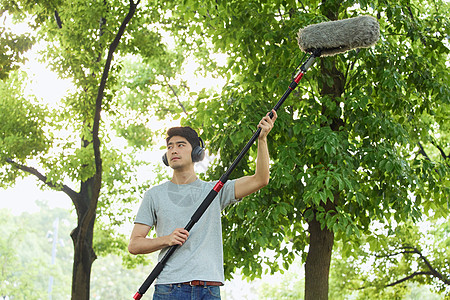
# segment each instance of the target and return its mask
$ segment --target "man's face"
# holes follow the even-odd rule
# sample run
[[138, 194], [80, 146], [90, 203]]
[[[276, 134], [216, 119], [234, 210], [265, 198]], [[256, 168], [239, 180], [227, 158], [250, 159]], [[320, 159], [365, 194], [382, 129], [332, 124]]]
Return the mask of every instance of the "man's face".
[[188, 142], [186, 138], [179, 136], [174, 136], [170, 138], [167, 144], [167, 157], [169, 164], [173, 169], [178, 169], [185, 166], [192, 164], [192, 159], [191, 155], [192, 151], [192, 145]]

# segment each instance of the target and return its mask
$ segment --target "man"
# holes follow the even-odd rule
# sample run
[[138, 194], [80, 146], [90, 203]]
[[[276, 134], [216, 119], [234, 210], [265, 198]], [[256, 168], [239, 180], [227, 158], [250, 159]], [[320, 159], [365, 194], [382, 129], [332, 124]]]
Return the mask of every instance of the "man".
[[[177, 251], [173, 254], [156, 280], [155, 290], [153, 300], [168, 299], [220, 299], [220, 287], [224, 282], [221, 218], [221, 211], [228, 205], [260, 189], [269, 183], [269, 155], [267, 143], [267, 136], [273, 127], [278, 114], [273, 110], [273, 118], [269, 118], [269, 113], [263, 117], [258, 125], [262, 129], [258, 139], [258, 148], [255, 174], [251, 176], [245, 176], [235, 180], [228, 180], [204, 214], [189, 232], [183, 228], [206, 196], [214, 186], [215, 182], [205, 182], [198, 179], [194, 169], [194, 162], [202, 159], [204, 149], [196, 132], [189, 127], [175, 127], [168, 130], [166, 139], [167, 151], [163, 158], [164, 162], [173, 169], [173, 175], [171, 180], [152, 188], [146, 192], [136, 217], [128, 248], [129, 252], [133, 254], [145, 254], [160, 250], [159, 259], [163, 257], [169, 246], [180, 245]], [[146, 236], [154, 225], [156, 229], [157, 237], [152, 239]]]

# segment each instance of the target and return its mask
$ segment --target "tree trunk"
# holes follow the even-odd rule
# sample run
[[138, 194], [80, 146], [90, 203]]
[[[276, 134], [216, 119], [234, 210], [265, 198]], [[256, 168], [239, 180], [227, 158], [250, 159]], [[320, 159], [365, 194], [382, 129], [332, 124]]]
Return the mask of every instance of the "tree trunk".
[[[309, 226], [310, 241], [308, 254], [305, 265], [305, 300], [321, 300], [328, 299], [329, 284], [328, 282], [332, 251], [334, 240], [334, 233], [326, 228], [321, 229], [321, 225], [314, 215], [313, 221], [308, 222]], [[337, 110], [340, 106], [339, 99], [344, 90], [346, 80], [344, 74], [337, 69], [335, 60], [332, 58], [324, 58], [320, 60], [321, 75], [323, 79], [321, 83], [320, 93], [321, 97], [328, 96], [336, 103]], [[338, 20], [339, 8], [342, 1], [338, 0], [322, 0], [321, 12], [331, 20]], [[329, 126], [334, 131], [339, 131], [340, 127], [344, 125], [344, 121], [332, 111], [331, 125], [323, 124], [320, 126]], [[326, 205], [324, 205], [325, 211], [333, 210], [340, 195], [336, 194], [333, 199], [329, 199]], [[329, 119], [330, 115], [329, 108], [323, 105], [321, 113]], [[327, 78], [332, 78], [333, 82], [330, 86]], [[331, 64], [326, 64], [324, 59], [328, 59]]]
[[74, 257], [72, 277], [72, 292], [71, 299], [82, 300], [88, 300], [90, 296], [90, 277], [92, 264], [96, 258], [96, 255], [92, 247], [93, 243], [93, 232], [94, 222], [92, 221], [90, 226], [84, 230], [80, 229], [80, 225], [72, 231], [71, 237], [72, 237], [74, 245]]
[[[93, 249], [93, 236], [96, 213], [102, 181], [102, 161], [101, 157], [99, 132], [101, 115], [104, 93], [114, 53], [118, 46], [128, 24], [131, 20], [135, 12], [140, 0], [136, 1], [130, 0], [130, 5], [129, 10], [123, 21], [114, 39], [110, 44], [97, 95], [95, 106], [94, 122], [92, 128], [92, 143], [94, 151], [95, 167], [95, 175], [84, 182], [82, 182], [79, 197], [73, 201], [77, 210], [78, 223], [77, 227], [72, 231], [71, 235], [74, 245], [74, 256], [72, 286], [72, 300], [89, 300], [90, 294], [90, 279], [92, 263], [96, 260], [96, 255]], [[91, 143], [83, 138], [82, 143], [83, 147], [88, 147]]]
[[328, 281], [332, 250], [334, 242], [334, 233], [325, 228], [322, 230], [319, 222], [314, 218], [309, 224], [310, 241], [308, 254], [305, 266], [305, 300], [323, 300], [328, 299]]
[[80, 192], [76, 207], [78, 218], [78, 223], [76, 228], [71, 232], [71, 236], [74, 246], [74, 257], [72, 277], [72, 300], [88, 300], [90, 296], [90, 282], [91, 268], [93, 263], [97, 257], [93, 249], [93, 239], [94, 227], [96, 215], [96, 211], [99, 195], [101, 180], [101, 172], [82, 183]]

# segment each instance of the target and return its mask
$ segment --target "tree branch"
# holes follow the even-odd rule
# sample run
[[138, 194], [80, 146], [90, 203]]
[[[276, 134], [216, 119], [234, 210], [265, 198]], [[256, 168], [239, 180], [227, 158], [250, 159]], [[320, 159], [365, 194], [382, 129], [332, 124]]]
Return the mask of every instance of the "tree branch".
[[422, 254], [420, 250], [414, 247], [403, 247], [402, 249], [395, 253], [389, 254], [390, 255], [378, 256], [375, 257], [390, 257], [395, 256], [401, 254], [415, 254], [419, 255], [419, 257], [424, 263], [428, 269], [428, 271], [421, 271], [415, 272], [412, 274], [408, 276], [393, 283], [386, 285], [387, 287], [396, 285], [412, 278], [416, 276], [422, 275], [431, 276], [437, 278], [443, 282], [448, 285], [450, 285], [450, 279], [444, 277], [442, 273], [438, 272], [431, 264], [427, 258]]
[[387, 287], [391, 287], [406, 281], [411, 279], [417, 276], [424, 275], [432, 275], [431, 272], [414, 272], [414, 273], [401, 279], [387, 285], [385, 286]]
[[25, 172], [35, 176], [36, 177], [42, 182], [46, 185], [54, 190], [63, 192], [71, 198], [72, 202], [76, 205], [76, 201], [78, 197], [78, 193], [66, 185], [62, 185], [62, 186], [54, 184], [53, 183], [48, 181], [46, 176], [41, 173], [36, 169], [35, 168], [26, 166], [18, 163], [7, 157], [6, 161], [14, 167]]
[[119, 30], [109, 48], [108, 53], [98, 91], [96, 101], [96, 108], [93, 127], [93, 138], [94, 150], [97, 173], [101, 167], [100, 146], [100, 142], [98, 134], [99, 133], [100, 113], [101, 115], [103, 96], [104, 98], [104, 92], [110, 69], [113, 55], [119, 44], [120, 40], [124, 33], [126, 27], [135, 13], [137, 5], [139, 4], [140, 0], [136, 4], [131, 0], [130, 5], [129, 11], [119, 28]]
[[[433, 140], [431, 140], [431, 144], [437, 148], [441, 155], [444, 161], [444, 162], [448, 167], [449, 165], [447, 162], [448, 157], [449, 159], [449, 155], [446, 155], [445, 151]], [[428, 161], [432, 161], [431, 160], [425, 151], [421, 143], [419, 142], [418, 144], [420, 148], [419, 153], [420, 154], [424, 156]]]
[[414, 248], [415, 253], [419, 255], [419, 256], [428, 268], [432, 274], [429, 274], [439, 279], [445, 283], [445, 284], [450, 285], [450, 279], [445, 278], [442, 274], [435, 269], [424, 255], [418, 249]]
[[96, 100], [94, 120], [92, 132], [93, 136], [93, 143], [96, 171], [94, 176], [93, 189], [93, 199], [97, 201], [91, 201], [88, 210], [88, 214], [85, 219], [87, 223], [95, 215], [99, 195], [101, 187], [102, 175], [102, 162], [100, 148], [99, 130], [104, 93], [114, 53], [116, 50], [128, 24], [132, 18], [140, 1], [140, 0], [135, 3], [133, 0], [130, 0], [130, 4], [129, 11], [122, 22], [116, 35], [109, 47], [108, 53], [97, 94]]
[[307, 13], [309, 12], [306, 8], [302, 1], [298, 1], [301, 5], [302, 7], [304, 12]]
[[419, 149], [420, 147], [419, 154], [420, 154], [424, 156], [428, 161], [432, 161], [431, 160], [425, 151], [421, 143], [419, 142], [418, 141]]
[[414, 31], [418, 33], [421, 41], [424, 46], [427, 46], [427, 43], [424, 37], [417, 28], [416, 24], [415, 26], [415, 21], [416, 21], [413, 14], [412, 10], [410, 6], [407, 6], [407, 9], [412, 22], [411, 23], [413, 28], [414, 26]]
[[189, 115], [184, 106], [180, 100], [175, 90], [172, 86], [168, 81], [167, 78], [164, 77], [166, 83], [172, 91], [174, 94], [177, 100], [178, 104], [182, 109], [184, 113], [188, 116]]
[[402, 254], [412, 254], [416, 253], [415, 251], [411, 250], [402, 250], [404, 251], [400, 251], [384, 255], [375, 255], [376, 258], [388, 258]]
[[280, 9], [281, 8], [278, 8], [279, 18], [280, 16], [283, 25], [285, 25], [285, 21], [283, 17], [283, 15]]
[[449, 157], [449, 155], [446, 155], [445, 151], [433, 140], [435, 139], [432, 139], [431, 142], [431, 144], [435, 146], [437, 148], [444, 160], [445, 162]]
[[61, 19], [57, 10], [55, 9], [54, 13], [54, 17], [58, 27], [59, 28], [61, 29], [62, 27], [62, 23]]
[[360, 51], [359, 47], [358, 49], [354, 50], [356, 51], [356, 54], [354, 60], [348, 63], [344, 78], [345, 82], [344, 91], [347, 90], [347, 87], [350, 83], [351, 79], [349, 80], [348, 78], [349, 72], [353, 70], [356, 62], [358, 58], [358, 55]]

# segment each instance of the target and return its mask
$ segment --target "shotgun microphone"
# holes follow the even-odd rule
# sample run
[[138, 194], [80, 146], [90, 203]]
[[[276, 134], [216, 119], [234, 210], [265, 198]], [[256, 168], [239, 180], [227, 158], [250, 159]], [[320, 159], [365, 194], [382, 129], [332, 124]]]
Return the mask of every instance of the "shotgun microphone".
[[341, 20], [320, 23], [307, 26], [298, 32], [298, 43], [301, 50], [308, 53], [320, 53], [320, 56], [330, 56], [345, 52], [352, 49], [359, 48], [365, 48], [373, 46], [378, 40], [380, 36], [380, 30], [378, 20], [371, 16], [360, 16], [357, 17]]

